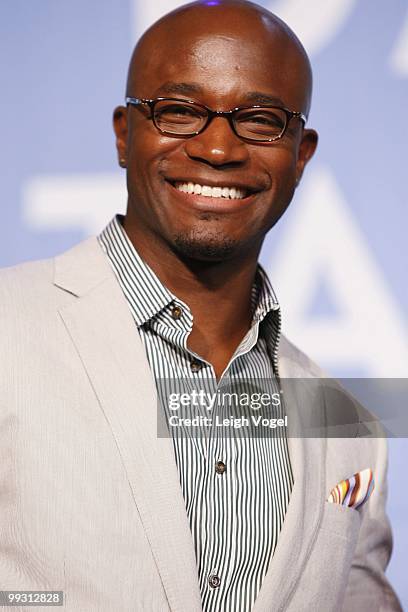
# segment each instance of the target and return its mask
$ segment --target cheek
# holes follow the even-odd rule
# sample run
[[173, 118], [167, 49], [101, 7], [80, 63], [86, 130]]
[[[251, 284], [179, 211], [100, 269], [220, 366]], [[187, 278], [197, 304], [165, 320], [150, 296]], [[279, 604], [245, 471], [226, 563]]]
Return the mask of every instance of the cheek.
[[263, 156], [262, 165], [269, 178], [270, 189], [270, 193], [274, 199], [280, 198], [293, 192], [296, 178], [296, 152], [294, 147], [280, 147], [279, 150], [272, 151], [267, 155]]
[[296, 148], [293, 142], [292, 146], [289, 145], [280, 147], [279, 151], [276, 151], [273, 160], [273, 170], [275, 177], [279, 178], [280, 175], [287, 177], [295, 174], [296, 170], [296, 163], [297, 155]]
[[295, 165], [298, 154], [299, 144], [294, 134], [288, 134], [272, 143], [258, 144], [253, 144], [253, 161], [260, 166], [262, 165], [265, 169], [269, 169], [269, 173], [273, 174], [279, 169], [281, 171]]
[[282, 148], [278, 151], [274, 151], [263, 159], [263, 166], [269, 178], [270, 188], [265, 192], [265, 196], [260, 203], [260, 214], [266, 222], [269, 227], [273, 226], [284, 212], [292, 200], [295, 188], [296, 174], [296, 156], [294, 148]]
[[176, 139], [167, 137], [156, 131], [153, 133], [149, 130], [145, 130], [143, 134], [139, 134], [139, 137], [134, 139], [130, 147], [128, 168], [132, 175], [133, 183], [144, 184], [145, 189], [156, 185], [160, 186], [167, 169], [171, 161], [175, 157], [180, 146], [180, 142]]

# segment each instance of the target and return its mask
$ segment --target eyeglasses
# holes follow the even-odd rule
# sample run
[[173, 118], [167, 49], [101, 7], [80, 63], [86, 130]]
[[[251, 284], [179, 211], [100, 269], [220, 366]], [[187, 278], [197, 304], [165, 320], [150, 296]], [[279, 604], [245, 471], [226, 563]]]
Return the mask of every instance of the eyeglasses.
[[126, 104], [136, 106], [145, 105], [149, 107], [151, 113], [149, 118], [160, 133], [171, 136], [188, 138], [202, 133], [215, 117], [223, 117], [227, 119], [234, 133], [239, 137], [245, 140], [259, 142], [272, 142], [283, 137], [290, 121], [294, 117], [299, 118], [305, 125], [307, 118], [302, 112], [292, 111], [282, 107], [263, 105], [257, 105], [245, 107], [238, 107], [228, 111], [214, 111], [205, 106], [192, 101], [169, 98], [144, 99], [132, 97], [126, 97]]

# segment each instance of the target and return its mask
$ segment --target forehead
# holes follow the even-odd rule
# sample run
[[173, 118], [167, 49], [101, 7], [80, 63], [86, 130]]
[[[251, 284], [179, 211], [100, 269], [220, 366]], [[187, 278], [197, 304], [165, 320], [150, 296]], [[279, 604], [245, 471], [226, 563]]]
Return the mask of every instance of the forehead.
[[[132, 94], [147, 98], [170, 94], [174, 95], [169, 88], [169, 83], [194, 83], [197, 91], [190, 97], [219, 109], [225, 105], [236, 106], [248, 98], [248, 92], [262, 92], [274, 98], [280, 99], [283, 104], [294, 110], [304, 110], [307, 105], [308, 93], [307, 73], [303, 59], [291, 41], [280, 32], [264, 28], [246, 28], [244, 23], [239, 28], [235, 25], [232, 29], [207, 28], [200, 32], [193, 28], [189, 30], [165, 32], [147, 41], [136, 54], [133, 67], [132, 84]], [[186, 89], [183, 97], [189, 97]]]

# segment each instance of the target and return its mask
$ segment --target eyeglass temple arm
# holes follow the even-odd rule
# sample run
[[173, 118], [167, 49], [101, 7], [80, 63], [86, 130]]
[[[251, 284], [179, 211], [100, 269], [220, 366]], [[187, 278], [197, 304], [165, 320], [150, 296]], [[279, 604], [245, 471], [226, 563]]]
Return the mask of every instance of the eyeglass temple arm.
[[293, 117], [297, 117], [302, 120], [305, 125], [307, 121], [307, 118], [305, 114], [299, 111], [291, 111], [291, 113]]
[[126, 97], [125, 100], [127, 104], [138, 105], [143, 104], [147, 104], [152, 101], [143, 99], [132, 97]]

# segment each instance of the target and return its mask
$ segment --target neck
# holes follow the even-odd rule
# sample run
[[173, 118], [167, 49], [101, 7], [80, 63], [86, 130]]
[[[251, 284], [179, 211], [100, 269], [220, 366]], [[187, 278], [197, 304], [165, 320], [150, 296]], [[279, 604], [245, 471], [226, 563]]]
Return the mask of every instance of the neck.
[[179, 255], [163, 241], [139, 231], [136, 225], [132, 224], [125, 217], [124, 228], [128, 236], [140, 255], [169, 290], [189, 306], [194, 318], [194, 326], [188, 341], [189, 347], [202, 357], [213, 363], [216, 359], [215, 350], [219, 354], [220, 364], [231, 356], [250, 327], [252, 315], [251, 308], [251, 293], [257, 266], [257, 261], [261, 244], [248, 249], [241, 249], [239, 254], [226, 260], [213, 262], [192, 260]]

